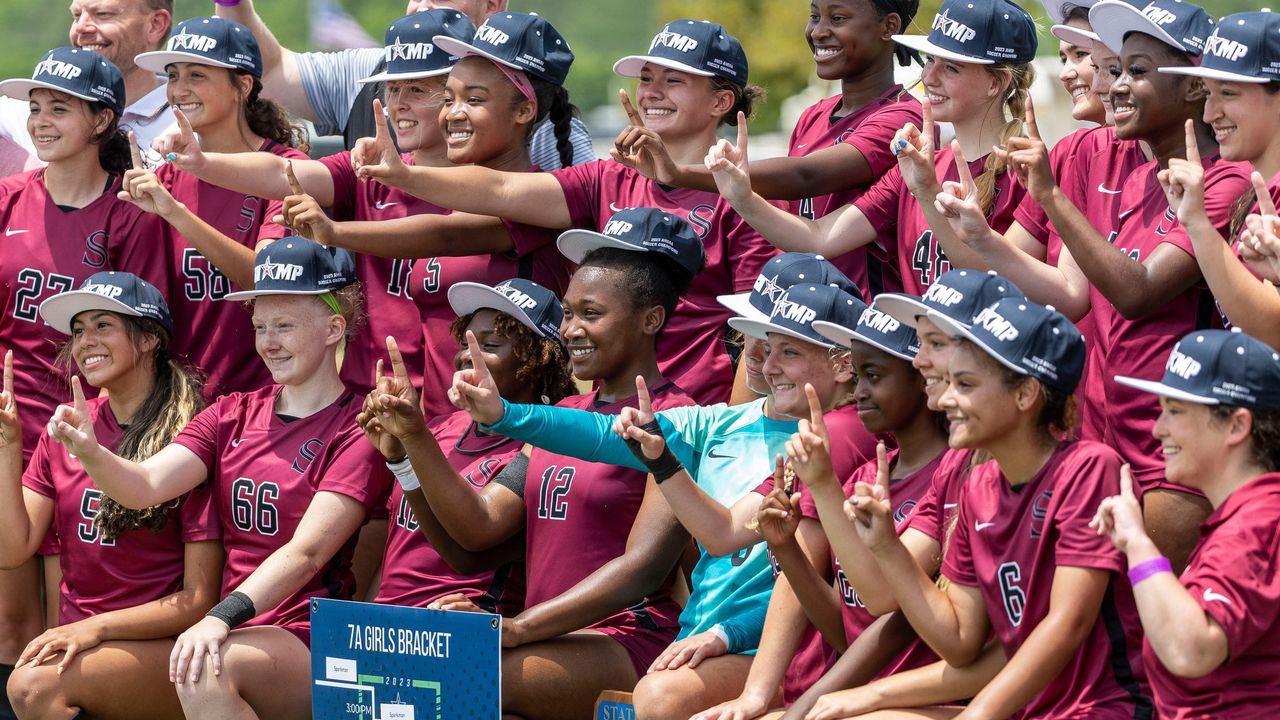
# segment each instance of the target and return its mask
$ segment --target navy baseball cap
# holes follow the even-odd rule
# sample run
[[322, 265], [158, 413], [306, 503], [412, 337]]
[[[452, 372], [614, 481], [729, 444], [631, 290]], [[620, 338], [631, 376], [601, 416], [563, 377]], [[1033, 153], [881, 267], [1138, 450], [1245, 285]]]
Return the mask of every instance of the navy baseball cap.
[[851, 327], [823, 320], [813, 321], [814, 329], [822, 336], [840, 345], [850, 347], [852, 341], [859, 341], [906, 361], [912, 361], [920, 349], [919, 339], [915, 330], [877, 309], [874, 303], [863, 311], [855, 326]]
[[602, 233], [577, 229], [566, 231], [558, 237], [557, 246], [561, 253], [572, 262], [579, 263], [593, 250], [600, 248], [615, 248], [624, 250], [657, 252], [669, 256], [695, 276], [704, 268], [703, 244], [687, 221], [673, 214], [655, 208], [628, 208], [617, 212], [607, 221]]
[[49, 51], [36, 66], [30, 79], [10, 79], [0, 82], [0, 93], [17, 100], [29, 100], [31, 91], [38, 89], [48, 89], [62, 92], [89, 102], [101, 103], [119, 115], [125, 107], [125, 90], [123, 76], [117, 67], [110, 61], [93, 51], [69, 47], [61, 47]]
[[743, 317], [730, 318], [728, 324], [746, 335], [765, 340], [770, 332], [785, 335], [827, 348], [835, 347], [835, 343], [817, 332], [814, 325], [818, 320], [840, 325], [853, 326], [867, 305], [858, 298], [834, 286], [806, 283], [793, 286], [780, 298], [767, 321]]
[[887, 293], [876, 296], [873, 303], [878, 309], [910, 327], [916, 328], [916, 318], [931, 311], [938, 312], [966, 326], [970, 325], [982, 310], [1007, 297], [1024, 298], [1024, 294], [1014, 283], [992, 271], [985, 272], [974, 270], [959, 269], [949, 271], [938, 278], [921, 297], [898, 293]]
[[1162, 380], [1157, 382], [1133, 377], [1115, 376], [1117, 382], [1157, 395], [1204, 405], [1229, 405], [1261, 410], [1280, 410], [1280, 352], [1235, 328], [1231, 331], [1221, 330], [1201, 330], [1188, 334], [1179, 341], [1168, 358]]
[[862, 300], [861, 290], [839, 270], [820, 255], [810, 253], [784, 252], [768, 261], [756, 279], [752, 290], [746, 293], [716, 296], [716, 300], [737, 315], [760, 320], [768, 320], [776, 303], [789, 288], [797, 284], [805, 283], [835, 286]]
[[356, 279], [354, 256], [346, 249], [326, 247], [299, 236], [290, 236], [273, 242], [258, 251], [254, 271], [254, 289], [228, 294], [224, 299], [234, 301], [247, 300], [266, 295], [322, 295], [354, 283]]
[[1037, 36], [1034, 21], [1024, 9], [1010, 0], [944, 0], [933, 21], [931, 31], [927, 36], [915, 35], [893, 35], [894, 41], [925, 54], [963, 63], [978, 64], [1008, 63], [1021, 64], [1029, 62], [1036, 56]]
[[1230, 15], [1220, 20], [1206, 41], [1200, 66], [1158, 68], [1160, 72], [1195, 76], [1228, 82], [1263, 83], [1280, 80], [1280, 14], [1265, 10], [1258, 12], [1246, 12]]
[[972, 326], [967, 326], [942, 313], [930, 311], [927, 316], [949, 334], [968, 339], [1009, 369], [1038, 379], [1055, 388], [1068, 393], [1074, 392], [1083, 373], [1086, 354], [1084, 337], [1070, 320], [1050, 306], [1042, 306], [1024, 298], [1006, 298], [981, 311], [974, 320]]
[[1102, 0], [1090, 9], [1090, 24], [1105, 45], [1118, 54], [1127, 35], [1136, 32], [1149, 35], [1179, 50], [1193, 58], [1202, 56], [1208, 37], [1214, 32], [1214, 22], [1205, 10], [1198, 5], [1180, 0], [1148, 0], [1145, 4], [1135, 5], [1123, 0]]
[[469, 18], [457, 10], [440, 8], [419, 11], [395, 20], [385, 33], [384, 46], [385, 70], [359, 81], [365, 83], [426, 78], [448, 74], [459, 58], [435, 44], [435, 36], [449, 37], [467, 44], [474, 39], [475, 29]]
[[459, 58], [475, 55], [540, 78], [556, 85], [563, 85], [574, 59], [574, 55], [565, 39], [550, 23], [535, 14], [500, 12], [492, 15], [477, 29], [471, 41], [463, 41], [448, 35], [441, 34], [432, 38], [438, 47]]
[[174, 63], [192, 63], [215, 66], [245, 72], [258, 78], [263, 76], [263, 63], [259, 45], [251, 30], [237, 22], [217, 17], [202, 17], [187, 20], [176, 26], [164, 50], [141, 53], [135, 57], [135, 63], [141, 68], [158, 73], [164, 73], [168, 65]]
[[645, 63], [652, 63], [683, 72], [706, 77], [718, 76], [745, 86], [748, 82], [748, 64], [745, 52], [739, 40], [728, 33], [722, 25], [703, 20], [681, 19], [670, 22], [654, 37], [647, 54], [623, 57], [614, 64], [614, 73], [626, 77], [639, 77]]
[[457, 282], [448, 289], [447, 297], [451, 307], [458, 316], [464, 316], [482, 309], [492, 309], [512, 317], [544, 338], [561, 342], [559, 330], [563, 317], [563, 306], [553, 292], [531, 281], [519, 278], [513, 278], [491, 287], [480, 283], [468, 282]]
[[103, 310], [125, 315], [155, 320], [172, 336], [173, 328], [170, 311], [162, 294], [157, 288], [132, 273], [117, 271], [104, 271], [93, 274], [86, 279], [79, 289], [60, 293], [49, 298], [40, 305], [39, 311], [46, 324], [65, 334], [71, 334], [72, 322], [77, 314], [92, 310]]

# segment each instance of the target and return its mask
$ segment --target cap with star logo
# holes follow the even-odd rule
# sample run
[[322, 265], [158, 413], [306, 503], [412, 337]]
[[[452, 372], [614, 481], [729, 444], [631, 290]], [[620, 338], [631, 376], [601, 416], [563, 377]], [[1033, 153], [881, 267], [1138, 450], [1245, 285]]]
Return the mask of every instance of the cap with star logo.
[[1161, 396], [1203, 405], [1224, 405], [1261, 410], [1280, 410], [1280, 353], [1236, 328], [1232, 330], [1198, 330], [1182, 338], [1170, 353], [1161, 381], [1116, 375], [1116, 382]]
[[114, 64], [96, 52], [72, 47], [60, 47], [49, 51], [36, 66], [31, 78], [8, 79], [0, 83], [0, 93], [18, 100], [29, 100], [31, 92], [38, 89], [47, 89], [62, 92], [89, 102], [101, 103], [119, 115], [125, 108], [125, 91], [123, 75]]
[[926, 36], [901, 34], [892, 36], [894, 41], [925, 54], [961, 63], [976, 64], [1008, 63], [1013, 64], [1029, 63], [1035, 56], [1037, 47], [1037, 35], [1034, 21], [1027, 11], [1010, 0], [944, 0], [933, 20], [930, 33]]
[[739, 316], [767, 321], [776, 303], [789, 288], [797, 284], [806, 283], [835, 286], [862, 300], [861, 290], [839, 270], [822, 256], [813, 253], [785, 252], [770, 259], [757, 277], [752, 290], [745, 293], [716, 296], [718, 302]]
[[562, 344], [559, 329], [563, 319], [563, 308], [560, 301], [553, 292], [529, 280], [513, 278], [492, 286], [471, 282], [458, 282], [449, 287], [447, 295], [451, 308], [460, 317], [485, 309], [492, 309], [510, 316], [542, 337]]
[[73, 319], [81, 313], [94, 310], [110, 311], [118, 314], [155, 320], [172, 336], [173, 328], [170, 311], [162, 294], [157, 288], [133, 273], [118, 271], [103, 271], [94, 274], [85, 280], [79, 289], [60, 293], [49, 298], [40, 305], [39, 312], [46, 324], [65, 334], [71, 334]]
[[728, 33], [722, 25], [703, 20], [681, 19], [669, 22], [654, 38], [647, 54], [624, 57], [616, 62], [613, 69], [616, 74], [626, 77], [639, 77], [644, 66], [649, 63], [704, 77], [721, 77], [744, 86], [748, 83], [748, 64], [745, 52], [739, 40]]
[[826, 348], [836, 347], [836, 343], [819, 333], [815, 327], [816, 321], [825, 321], [831, 324], [852, 327], [867, 307], [860, 299], [834, 286], [806, 283], [791, 286], [777, 303], [768, 319], [762, 320], [743, 317], [730, 318], [728, 322], [731, 327], [753, 338], [764, 339], [771, 333], [784, 335]]
[[227, 294], [224, 300], [235, 301], [249, 300], [266, 295], [323, 295], [356, 282], [355, 260], [353, 255], [345, 249], [326, 247], [299, 236], [291, 236], [274, 241], [257, 252], [254, 273], [254, 289]]
[[434, 8], [416, 12], [398, 19], [389, 26], [384, 39], [384, 70], [360, 81], [362, 83], [417, 79], [447, 75], [458, 60], [457, 56], [438, 46], [435, 36], [449, 37], [463, 43], [470, 43], [474, 37], [475, 29], [469, 18], [457, 10], [442, 8]]
[[164, 50], [141, 53], [135, 57], [135, 63], [141, 68], [158, 73], [164, 73], [168, 65], [175, 63], [192, 63], [220, 67], [244, 72], [261, 79], [263, 72], [263, 62], [258, 42], [251, 31], [245, 26], [237, 22], [217, 17], [200, 17], [187, 20], [177, 25]]

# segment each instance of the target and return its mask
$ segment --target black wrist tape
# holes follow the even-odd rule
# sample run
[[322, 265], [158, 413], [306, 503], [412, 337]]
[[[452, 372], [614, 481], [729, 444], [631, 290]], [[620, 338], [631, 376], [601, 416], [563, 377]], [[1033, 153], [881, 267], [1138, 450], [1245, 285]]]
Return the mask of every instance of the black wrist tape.
[[[660, 484], [675, 474], [684, 469], [680, 461], [664, 443], [663, 451], [656, 459], [651, 459], [646, 456], [639, 441], [627, 438], [626, 443], [633, 454], [648, 470], [654, 477], [656, 483]], [[661, 427], [655, 419], [639, 426], [643, 430], [649, 434], [664, 437]]]
[[218, 618], [224, 622], [232, 629], [254, 618], [257, 614], [251, 599], [243, 593], [236, 590], [216, 605], [208, 612], [206, 616]]

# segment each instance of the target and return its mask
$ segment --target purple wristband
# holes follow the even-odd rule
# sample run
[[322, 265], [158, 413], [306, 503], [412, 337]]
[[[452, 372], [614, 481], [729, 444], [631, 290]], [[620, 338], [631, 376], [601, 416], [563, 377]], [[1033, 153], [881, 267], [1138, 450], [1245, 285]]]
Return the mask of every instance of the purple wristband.
[[239, 5], [242, 0], [214, 0], [215, 4], [226, 7], [234, 7]]
[[1158, 557], [1140, 563], [1132, 567], [1127, 571], [1131, 586], [1136, 586], [1144, 580], [1154, 575], [1167, 572], [1172, 574], [1172, 567], [1170, 561], [1164, 557]]

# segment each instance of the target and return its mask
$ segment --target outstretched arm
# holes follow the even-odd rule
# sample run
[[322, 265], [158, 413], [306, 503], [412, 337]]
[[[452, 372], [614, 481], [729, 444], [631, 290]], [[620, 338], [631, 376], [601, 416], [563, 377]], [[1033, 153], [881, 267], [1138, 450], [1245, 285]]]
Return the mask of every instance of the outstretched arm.
[[[23, 471], [22, 432], [14, 389], [13, 351], [7, 350], [3, 362], [3, 384], [0, 388], [0, 568], [9, 569], [18, 567], [34, 556], [53, 520], [54, 504], [53, 500], [22, 486], [21, 480]], [[32, 463], [39, 462], [40, 453], [32, 457]]]

